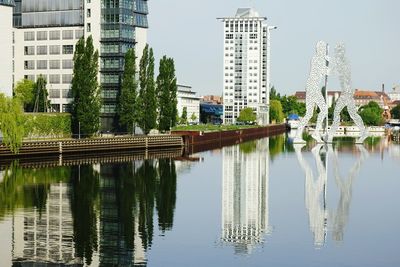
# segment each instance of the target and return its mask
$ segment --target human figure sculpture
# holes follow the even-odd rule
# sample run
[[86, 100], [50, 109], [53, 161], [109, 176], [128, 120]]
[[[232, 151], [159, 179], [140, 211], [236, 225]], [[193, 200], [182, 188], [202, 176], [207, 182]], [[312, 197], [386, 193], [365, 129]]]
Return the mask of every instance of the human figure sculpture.
[[335, 74], [337, 73], [342, 91], [340, 96], [337, 101], [336, 106], [334, 112], [334, 118], [333, 123], [329, 132], [327, 136], [327, 142], [331, 144], [333, 140], [333, 136], [336, 132], [339, 126], [340, 122], [340, 114], [343, 109], [347, 106], [348, 113], [360, 130], [361, 136], [355, 143], [362, 143], [368, 136], [368, 132], [364, 124], [362, 119], [358, 113], [354, 98], [354, 90], [351, 84], [351, 69], [350, 65], [345, 56], [345, 47], [343, 43], [339, 43], [335, 48], [335, 59], [334, 70]]
[[329, 61], [327, 54], [327, 45], [324, 41], [319, 41], [316, 46], [316, 53], [313, 57], [311, 61], [310, 75], [307, 81], [306, 88], [306, 114], [301, 120], [293, 142], [299, 144], [306, 143], [302, 138], [302, 134], [305, 127], [313, 116], [314, 108], [316, 105], [320, 110], [318, 116], [316, 128], [312, 136], [318, 143], [323, 143], [322, 138], [321, 140], [320, 130], [322, 130], [322, 124], [324, 120], [328, 114], [326, 101], [322, 93], [321, 86], [321, 82], [326, 75], [328, 75], [328, 68], [327, 64]]

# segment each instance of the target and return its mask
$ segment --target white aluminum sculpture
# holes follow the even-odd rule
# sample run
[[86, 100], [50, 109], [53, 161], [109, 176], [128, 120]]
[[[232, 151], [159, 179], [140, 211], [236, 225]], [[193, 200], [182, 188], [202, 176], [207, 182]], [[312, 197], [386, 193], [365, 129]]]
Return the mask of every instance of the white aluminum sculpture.
[[316, 46], [316, 53], [313, 57], [311, 61], [311, 65], [310, 74], [306, 86], [306, 114], [301, 120], [297, 131], [296, 136], [293, 142], [296, 144], [306, 143], [302, 138], [302, 134], [305, 127], [308, 123], [313, 115], [315, 105], [320, 108], [320, 112], [318, 116], [316, 128], [312, 136], [317, 142], [321, 143], [323, 142], [320, 135], [320, 131], [322, 130], [322, 124], [324, 120], [328, 115], [327, 108], [327, 104], [321, 90], [321, 83], [328, 73], [328, 66], [329, 59], [327, 55], [327, 44], [323, 41], [319, 41]]
[[327, 142], [332, 144], [333, 136], [337, 130], [339, 126], [340, 122], [340, 114], [343, 109], [347, 106], [348, 113], [360, 130], [360, 137], [355, 143], [362, 144], [364, 140], [368, 137], [368, 132], [365, 127], [362, 119], [358, 113], [354, 98], [354, 90], [351, 83], [351, 69], [350, 65], [345, 56], [345, 47], [343, 43], [339, 43], [335, 48], [335, 54], [334, 71], [338, 76], [340, 84], [342, 91], [340, 96], [336, 104], [334, 112], [334, 118], [332, 126], [330, 130], [327, 135]]
[[[302, 134], [306, 125], [307, 125], [313, 114], [315, 106], [319, 107], [319, 111], [316, 127], [312, 136], [318, 143], [323, 143], [320, 132], [323, 126], [323, 121], [328, 117], [327, 100], [323, 95], [321, 88], [321, 82], [325, 76], [325, 87], [327, 82], [327, 77], [329, 73], [328, 65], [329, 61], [327, 44], [323, 41], [319, 41], [316, 46], [316, 53], [311, 62], [311, 68], [309, 77], [307, 81], [306, 90], [306, 114], [301, 120], [293, 142], [295, 144], [304, 144], [305, 142], [302, 138]], [[337, 102], [334, 112], [334, 117], [333, 124], [329, 132], [326, 129], [324, 140], [328, 143], [332, 143], [333, 137], [339, 127], [340, 119], [340, 113], [346, 106], [350, 116], [358, 127], [361, 135], [356, 143], [361, 144], [368, 136], [368, 132], [364, 125], [362, 118], [358, 115], [354, 97], [354, 90], [351, 84], [351, 68], [345, 56], [345, 45], [341, 43], [335, 47], [335, 60], [333, 69], [338, 76], [342, 90], [341, 94]]]

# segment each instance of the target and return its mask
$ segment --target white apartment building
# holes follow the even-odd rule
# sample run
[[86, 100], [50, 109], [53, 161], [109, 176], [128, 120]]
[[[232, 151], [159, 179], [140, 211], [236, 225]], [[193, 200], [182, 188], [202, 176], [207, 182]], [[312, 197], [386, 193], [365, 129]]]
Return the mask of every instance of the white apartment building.
[[106, 129], [112, 128], [116, 110], [116, 102], [118, 93], [120, 89], [124, 63], [124, 56], [127, 50], [135, 47], [139, 62], [144, 46], [147, 42], [148, 14], [147, 0], [126, 0], [122, 1], [106, 0], [65, 0], [61, 1], [35, 0], [14, 0], [15, 4], [13, 18], [14, 34], [12, 55], [13, 71], [12, 80], [14, 84], [23, 78], [35, 81], [42, 74], [46, 79], [52, 111], [59, 112], [66, 112], [70, 110], [69, 104], [71, 100], [71, 84], [73, 69], [73, 54], [78, 38], [92, 36], [95, 49], [98, 49], [100, 55], [99, 64], [99, 81], [102, 87], [103, 106], [102, 111], [102, 127]]
[[223, 169], [222, 186], [222, 241], [235, 247], [235, 252], [241, 254], [249, 254], [253, 248], [263, 243], [265, 235], [270, 233], [269, 218], [269, 140], [263, 139], [255, 141], [255, 151], [242, 151], [242, 145], [227, 147], [222, 148]]
[[1, 51], [0, 56], [0, 93], [2, 93], [9, 97], [12, 96], [12, 74], [11, 76], [12, 68], [12, 58], [13, 54], [12, 45], [12, 34], [13, 30], [12, 26], [13, 6], [14, 4], [12, 0], [0, 0], [0, 31], [1, 35], [0, 50]]
[[[177, 108], [179, 117], [181, 117], [183, 111], [185, 107], [187, 111], [187, 116], [188, 122], [191, 122], [198, 123], [200, 119], [200, 101], [201, 97], [196, 96], [196, 92], [192, 91], [192, 87], [184, 85], [177, 85], [178, 89], [177, 90]], [[191, 120], [191, 118], [193, 114], [196, 116], [196, 120]]]
[[267, 68], [268, 64], [267, 59], [267, 52], [269, 28], [266, 23], [266, 18], [260, 16], [253, 8], [239, 8], [235, 16], [231, 17], [220, 18], [224, 25], [224, 78], [223, 85], [224, 113], [223, 120], [225, 124], [234, 124], [241, 110], [248, 107], [252, 108], [257, 115], [259, 123], [266, 124], [269, 119], [264, 117], [268, 115], [269, 95], [269, 85]]
[[392, 92], [391, 90], [388, 94], [391, 101], [396, 101], [400, 100], [400, 85], [397, 85], [393, 87]]

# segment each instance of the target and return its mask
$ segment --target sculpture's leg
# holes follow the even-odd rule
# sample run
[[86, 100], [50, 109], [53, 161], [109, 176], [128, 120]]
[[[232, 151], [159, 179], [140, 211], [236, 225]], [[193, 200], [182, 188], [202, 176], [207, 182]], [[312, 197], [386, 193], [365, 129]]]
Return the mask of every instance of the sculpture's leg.
[[318, 143], [323, 143], [322, 139], [321, 138], [320, 132], [322, 129], [323, 120], [326, 118], [327, 118], [328, 113], [327, 112], [327, 104], [325, 101], [325, 100], [322, 95], [318, 95], [316, 99], [316, 103], [320, 110], [317, 120], [316, 128], [312, 136]]
[[355, 142], [358, 144], [362, 144], [369, 134], [368, 131], [365, 126], [362, 119], [358, 113], [357, 112], [357, 108], [355, 104], [354, 100], [348, 104], [348, 111], [350, 116], [356, 125], [360, 130], [360, 138]]
[[301, 120], [298, 127], [295, 138], [293, 142], [296, 144], [306, 143], [302, 138], [302, 134], [304, 130], [305, 127], [310, 120], [313, 114], [315, 104], [314, 103], [311, 98], [306, 97], [306, 113], [304, 117]]
[[345, 102], [341, 96], [338, 101], [335, 108], [334, 112], [334, 116], [333, 123], [329, 132], [327, 136], [327, 143], [332, 143], [333, 141], [333, 137], [337, 130], [340, 124], [340, 114], [342, 110], [343, 110], [345, 106]]

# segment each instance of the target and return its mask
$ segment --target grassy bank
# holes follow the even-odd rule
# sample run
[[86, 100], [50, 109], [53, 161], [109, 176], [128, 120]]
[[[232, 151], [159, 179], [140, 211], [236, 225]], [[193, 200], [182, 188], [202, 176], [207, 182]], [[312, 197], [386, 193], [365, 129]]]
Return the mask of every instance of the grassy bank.
[[219, 131], [236, 130], [253, 128], [257, 128], [260, 126], [254, 125], [219, 125], [205, 124], [201, 124], [199, 125], [183, 125], [177, 126], [172, 129], [172, 131], [195, 131], [212, 132]]

